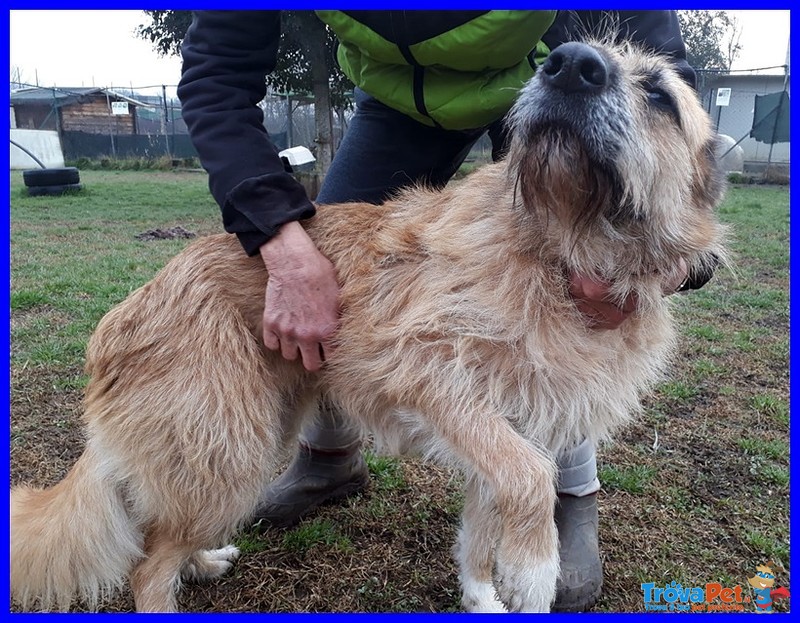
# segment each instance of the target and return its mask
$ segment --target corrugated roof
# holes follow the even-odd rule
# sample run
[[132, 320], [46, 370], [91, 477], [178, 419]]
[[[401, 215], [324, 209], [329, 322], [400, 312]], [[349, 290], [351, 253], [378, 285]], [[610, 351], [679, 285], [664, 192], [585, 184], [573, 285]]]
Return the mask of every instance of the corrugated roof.
[[49, 88], [39, 87], [29, 87], [20, 89], [11, 92], [10, 99], [12, 105], [24, 103], [37, 104], [51, 104], [55, 101], [58, 106], [64, 106], [78, 101], [87, 96], [98, 94], [107, 95], [114, 101], [125, 101], [137, 106], [146, 107], [151, 107], [151, 105], [129, 97], [107, 88], [89, 87], [53, 87]]

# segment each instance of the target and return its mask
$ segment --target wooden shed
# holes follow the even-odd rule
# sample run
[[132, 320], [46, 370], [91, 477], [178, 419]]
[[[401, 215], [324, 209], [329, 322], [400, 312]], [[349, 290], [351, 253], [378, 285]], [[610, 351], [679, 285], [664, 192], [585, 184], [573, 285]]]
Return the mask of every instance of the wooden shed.
[[137, 109], [149, 107], [144, 103], [105, 88], [89, 87], [63, 88], [57, 87], [49, 88], [33, 87], [12, 91], [10, 99], [12, 110], [12, 124], [18, 128], [28, 129], [55, 130], [60, 134], [65, 131], [74, 131], [96, 134], [132, 135], [137, 133]]

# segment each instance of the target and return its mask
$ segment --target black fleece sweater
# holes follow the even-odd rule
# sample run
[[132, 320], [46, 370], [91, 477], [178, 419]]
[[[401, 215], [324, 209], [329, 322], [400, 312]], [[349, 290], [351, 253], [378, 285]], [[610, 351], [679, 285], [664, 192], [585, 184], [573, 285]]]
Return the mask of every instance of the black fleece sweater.
[[[183, 68], [178, 94], [191, 139], [209, 176], [210, 191], [221, 208], [225, 230], [237, 235], [246, 252], [251, 256], [286, 223], [311, 217], [316, 213], [302, 186], [285, 171], [276, 149], [263, 125], [263, 115], [257, 104], [266, 94], [265, 76], [275, 68], [280, 34], [280, 11], [197, 11], [185, 37], [182, 48]], [[682, 76], [694, 87], [696, 75], [686, 61], [676, 13], [669, 11], [616, 12], [611, 20], [605, 11], [560, 11], [543, 39], [551, 50], [561, 43], [579, 38], [586, 33], [601, 33], [616, 25], [619, 37], [641, 42], [653, 49], [672, 55]], [[425, 11], [414, 11], [407, 15], [421, 14]]]

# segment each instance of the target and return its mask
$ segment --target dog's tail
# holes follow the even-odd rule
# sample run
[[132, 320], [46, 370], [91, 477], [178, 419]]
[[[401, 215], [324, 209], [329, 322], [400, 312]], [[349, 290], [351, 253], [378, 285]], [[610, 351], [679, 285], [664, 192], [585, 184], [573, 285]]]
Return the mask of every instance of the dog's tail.
[[110, 470], [90, 444], [65, 478], [54, 487], [44, 490], [21, 486], [12, 488], [10, 502], [11, 561], [11, 583], [12, 599], [24, 609], [67, 610], [75, 598], [82, 599], [91, 609], [96, 609], [98, 601], [119, 586], [131, 570], [136, 560], [142, 558], [142, 536], [139, 528], [126, 510], [123, 495]]

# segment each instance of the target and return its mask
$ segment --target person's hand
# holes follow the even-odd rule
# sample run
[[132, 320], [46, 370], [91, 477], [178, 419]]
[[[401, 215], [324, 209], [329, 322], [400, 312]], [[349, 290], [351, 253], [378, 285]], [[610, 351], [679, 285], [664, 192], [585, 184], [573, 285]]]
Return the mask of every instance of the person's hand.
[[338, 298], [339, 290], [333, 265], [320, 253], [299, 222], [291, 222], [284, 225], [276, 236], [260, 247], [261, 256], [269, 273], [269, 278], [265, 294], [265, 305], [263, 319], [263, 340], [266, 347], [275, 351], [279, 350], [285, 359], [294, 360], [300, 355], [304, 367], [310, 371], [318, 371], [330, 352], [332, 339], [338, 324]]
[[[616, 329], [636, 310], [638, 302], [635, 294], [631, 294], [619, 305], [609, 301], [610, 283], [591, 279], [576, 273], [570, 273], [569, 292], [579, 310], [584, 316], [589, 327], [599, 330], [611, 330]], [[685, 282], [688, 275], [688, 268], [686, 262], [681, 258], [674, 276], [664, 283], [662, 291], [665, 296], [675, 293]]]

